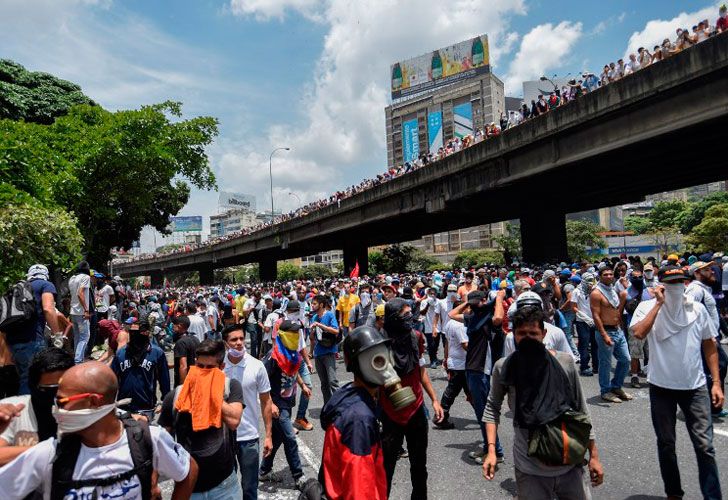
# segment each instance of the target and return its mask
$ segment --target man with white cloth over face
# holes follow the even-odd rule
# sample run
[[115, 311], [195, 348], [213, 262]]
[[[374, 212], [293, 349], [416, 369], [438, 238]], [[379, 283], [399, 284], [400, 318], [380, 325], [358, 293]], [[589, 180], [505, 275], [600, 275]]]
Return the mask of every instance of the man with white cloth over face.
[[[676, 412], [678, 405], [685, 416], [686, 426], [697, 456], [700, 488], [705, 499], [721, 499], [721, 491], [713, 441], [713, 429], [711, 415], [711, 400], [714, 405], [722, 405], [724, 397], [719, 380], [718, 357], [715, 338], [716, 328], [704, 306], [685, 295], [685, 275], [682, 269], [673, 265], [666, 265], [660, 269], [658, 274], [661, 285], [655, 288], [655, 299], [640, 302], [631, 320], [630, 329], [636, 338], [648, 340], [650, 360], [647, 380], [650, 386], [651, 415], [657, 439], [658, 458], [666, 495], [670, 499], [683, 498], [676, 452]], [[701, 349], [714, 381], [709, 394], [701, 360]]]

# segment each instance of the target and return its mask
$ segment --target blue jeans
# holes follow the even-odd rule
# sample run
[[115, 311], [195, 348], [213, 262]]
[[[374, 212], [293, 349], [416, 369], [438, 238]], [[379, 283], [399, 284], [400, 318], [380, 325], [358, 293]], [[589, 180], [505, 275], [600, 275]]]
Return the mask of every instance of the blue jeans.
[[253, 439], [251, 440], [237, 442], [237, 459], [241, 475], [241, 481], [243, 500], [257, 500], [259, 464], [259, 439]]
[[682, 497], [684, 493], [681, 487], [681, 482], [676, 453], [676, 413], [678, 405], [684, 414], [686, 425], [697, 459], [700, 487], [704, 499], [715, 500], [721, 498], [721, 490], [713, 443], [713, 430], [710, 397], [706, 387], [702, 386], [694, 390], [673, 390], [650, 385], [650, 406], [653, 425], [657, 439], [658, 459], [666, 495]]
[[85, 353], [90, 337], [90, 322], [81, 315], [72, 315], [70, 316], [73, 328], [74, 350], [75, 355], [74, 360], [76, 364], [82, 363], [84, 361]]
[[279, 418], [272, 420], [272, 436], [273, 446], [271, 454], [263, 459], [260, 466], [260, 473], [265, 474], [272, 470], [275, 456], [281, 445], [283, 445], [287, 461], [293, 477], [296, 480], [303, 475], [303, 472], [298, 451], [298, 446], [290, 418], [292, 410], [281, 408]]
[[[485, 424], [482, 420], [483, 414], [485, 409], [490, 388], [490, 376], [483, 372], [472, 370], [466, 370], [467, 385], [471, 395], [471, 402], [475, 412], [476, 418], [481, 429], [483, 440], [483, 450], [486, 454], [488, 445]], [[503, 449], [497, 436], [496, 437], [496, 456], [504, 456]]]
[[[306, 419], [306, 412], [309, 405], [309, 398], [304, 395], [303, 391], [301, 391], [298, 408], [296, 416], [297, 419]], [[310, 389], [312, 388], [311, 374], [306, 364], [302, 362], [299, 369], [299, 373], [305, 385]]]
[[578, 339], [578, 350], [580, 358], [580, 371], [584, 371], [589, 368], [590, 354], [592, 359], [592, 367], [595, 368], [594, 372], [597, 372], [599, 368], [599, 357], [597, 344], [595, 327], [589, 326], [583, 322], [577, 321], [575, 322]]
[[[628, 373], [631, 359], [629, 354], [627, 342], [624, 334], [620, 328], [606, 329], [606, 331], [612, 341], [612, 346], [607, 346], [604, 341], [600, 333], [596, 337], [599, 353], [599, 379], [600, 391], [602, 395], [622, 387], [624, 380]], [[614, 376], [610, 382], [612, 355], [617, 361]]]
[[251, 324], [246, 321], [244, 329], [245, 329], [245, 333], [249, 340], [250, 346], [250, 354], [257, 359], [259, 356], [259, 341], [258, 328], [257, 324]]
[[193, 500], [239, 500], [242, 496], [240, 485], [237, 479], [237, 474], [235, 471], [218, 485], [210, 490], [203, 492], [192, 493], [190, 498]]
[[29, 342], [12, 344], [10, 346], [11, 351], [19, 377], [19, 395], [26, 395], [30, 394], [30, 390], [28, 380], [29, 367], [33, 357], [36, 353], [47, 347], [45, 341], [34, 340]]

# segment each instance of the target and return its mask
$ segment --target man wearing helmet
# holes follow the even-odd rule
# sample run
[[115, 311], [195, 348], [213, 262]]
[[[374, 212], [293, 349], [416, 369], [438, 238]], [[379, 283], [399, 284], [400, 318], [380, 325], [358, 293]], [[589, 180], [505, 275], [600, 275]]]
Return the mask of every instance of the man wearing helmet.
[[333, 500], [345, 498], [354, 499], [382, 500], [387, 498], [387, 483], [379, 424], [375, 415], [377, 393], [383, 386], [388, 398], [397, 406], [406, 406], [416, 399], [411, 387], [403, 387], [393, 365], [394, 360], [390, 347], [392, 341], [370, 326], [361, 326], [351, 331], [345, 340], [343, 346], [346, 369], [354, 374], [354, 381], [344, 386], [336, 392], [322, 410], [321, 425], [326, 431], [323, 448], [322, 466], [320, 475], [327, 498]]

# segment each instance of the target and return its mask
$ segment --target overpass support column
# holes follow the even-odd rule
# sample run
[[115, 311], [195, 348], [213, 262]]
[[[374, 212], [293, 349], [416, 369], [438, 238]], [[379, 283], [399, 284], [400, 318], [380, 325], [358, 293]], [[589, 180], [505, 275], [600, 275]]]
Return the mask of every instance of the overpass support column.
[[264, 282], [271, 282], [277, 280], [277, 260], [274, 258], [267, 258], [259, 261], [259, 272], [260, 280]]
[[520, 228], [524, 261], [528, 263], [537, 264], [566, 261], [568, 257], [565, 221], [565, 213], [558, 211], [539, 210], [533, 210], [531, 214], [520, 218]]
[[158, 271], [154, 271], [150, 272], [150, 280], [151, 288], [156, 289], [162, 288], [164, 285], [164, 273], [160, 270]]
[[214, 268], [212, 264], [205, 264], [201, 265], [198, 269], [200, 285], [214, 285]]
[[363, 276], [368, 274], [368, 247], [365, 243], [358, 241], [346, 243], [343, 249], [344, 267], [344, 273], [348, 277], [358, 262], [359, 268], [359, 276]]

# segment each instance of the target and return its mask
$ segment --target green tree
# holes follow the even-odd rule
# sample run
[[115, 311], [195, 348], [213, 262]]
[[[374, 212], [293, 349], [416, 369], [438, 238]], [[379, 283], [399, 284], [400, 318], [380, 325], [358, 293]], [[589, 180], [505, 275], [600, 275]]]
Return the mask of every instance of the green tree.
[[648, 217], [653, 230], [663, 229], [661, 230], [672, 229], [676, 234], [689, 208], [689, 204], [681, 200], [672, 200], [670, 201], [663, 201], [657, 202], [651, 211]]
[[702, 222], [707, 211], [711, 207], [720, 204], [728, 203], [728, 192], [722, 191], [721, 192], [711, 193], [700, 200], [690, 204], [680, 222], [680, 231], [686, 235], [690, 234], [693, 229]]
[[521, 255], [522, 251], [522, 244], [521, 240], [520, 227], [515, 227], [510, 223], [506, 223], [504, 234], [496, 236], [494, 240], [503, 250], [503, 256], [504, 262], [511, 262], [516, 257]]
[[650, 233], [653, 228], [650, 221], [648, 217], [635, 216], [632, 215], [624, 217], [624, 229], [627, 231], [631, 231], [638, 235], [646, 234]]
[[606, 247], [606, 244], [599, 233], [605, 231], [602, 227], [592, 221], [586, 220], [566, 220], [567, 251], [570, 259], [576, 261], [583, 259], [589, 255], [589, 249], [602, 249]]
[[386, 258], [382, 252], [378, 251], [373, 251], [368, 253], [368, 262], [369, 266], [370, 274], [379, 274], [388, 273], [391, 266], [391, 262]]
[[301, 278], [303, 273], [302, 268], [290, 262], [283, 261], [277, 263], [277, 276], [278, 280], [283, 281], [290, 281], [296, 279]]
[[80, 260], [83, 240], [73, 215], [59, 208], [46, 208], [38, 204], [24, 204], [8, 204], [0, 207], [0, 246], [3, 250], [0, 254], [0, 290], [5, 291], [11, 284], [24, 277], [29, 267], [37, 262], [59, 270], [68, 270]]
[[384, 271], [390, 273], [394, 272], [399, 273], [407, 271], [407, 267], [410, 262], [415, 249], [413, 246], [405, 244], [393, 244], [385, 248], [382, 253], [389, 262], [390, 267]]
[[329, 278], [333, 276], [333, 271], [327, 266], [320, 264], [312, 264], [302, 268], [302, 277], [309, 280], [321, 278]]
[[728, 203], [714, 205], [707, 209], [701, 222], [695, 226], [687, 238], [687, 242], [693, 250], [701, 252], [721, 250], [728, 248]]
[[10, 60], [0, 59], [0, 118], [47, 124], [53, 123], [54, 119], [67, 113], [72, 106], [80, 104], [95, 104], [90, 98], [83, 94], [80, 87], [75, 84], [46, 73], [28, 71], [21, 65]]
[[504, 263], [504, 258], [502, 252], [491, 250], [482, 249], [480, 250], [465, 250], [458, 253], [453, 262], [453, 267], [458, 268], [468, 268], [479, 267], [489, 262], [501, 265]]
[[436, 258], [427, 254], [423, 251], [419, 249], [414, 249], [410, 255], [410, 259], [406, 266], [406, 271], [409, 272], [415, 273], [427, 271], [434, 267], [439, 269], [444, 265]]

